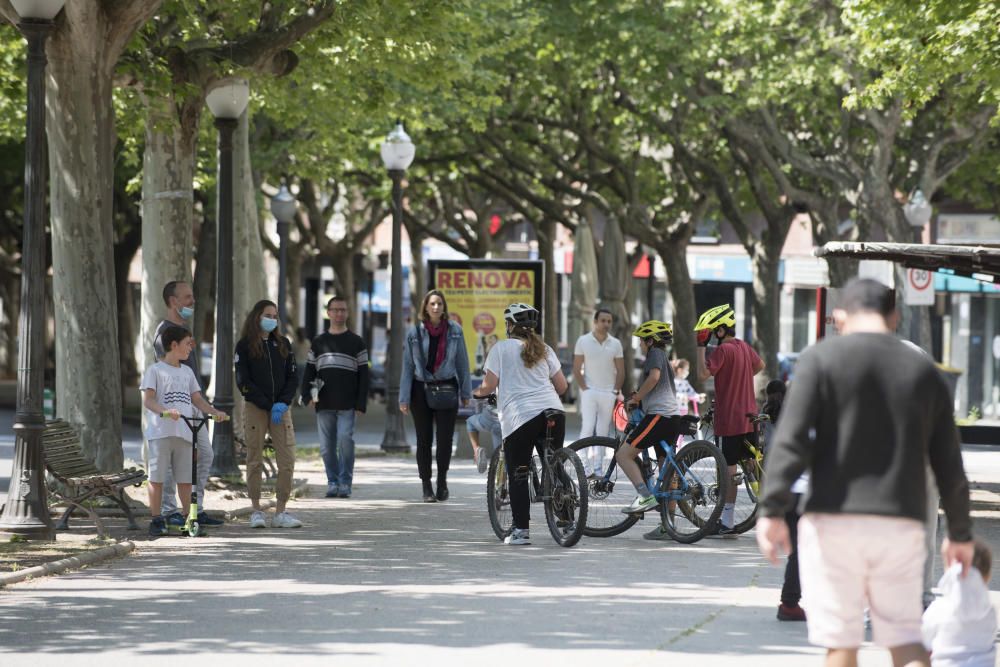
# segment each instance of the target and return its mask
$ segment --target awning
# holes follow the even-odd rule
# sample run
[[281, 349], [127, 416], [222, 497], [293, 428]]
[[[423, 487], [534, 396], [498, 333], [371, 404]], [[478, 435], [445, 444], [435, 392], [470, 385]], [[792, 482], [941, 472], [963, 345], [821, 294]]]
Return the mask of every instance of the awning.
[[971, 277], [987, 282], [1000, 283], [1000, 248], [977, 246], [890, 243], [884, 242], [830, 242], [814, 249], [814, 254], [819, 257], [848, 257], [856, 259], [885, 260], [899, 263], [907, 267], [935, 271], [941, 270], [953, 274]]

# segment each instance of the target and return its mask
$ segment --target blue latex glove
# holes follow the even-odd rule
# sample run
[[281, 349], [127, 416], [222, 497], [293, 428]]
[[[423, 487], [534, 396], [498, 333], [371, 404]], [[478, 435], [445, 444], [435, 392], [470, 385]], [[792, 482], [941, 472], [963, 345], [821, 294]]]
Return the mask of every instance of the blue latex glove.
[[288, 410], [289, 406], [285, 403], [280, 402], [273, 404], [271, 412], [271, 419], [273, 424], [280, 424], [284, 413]]

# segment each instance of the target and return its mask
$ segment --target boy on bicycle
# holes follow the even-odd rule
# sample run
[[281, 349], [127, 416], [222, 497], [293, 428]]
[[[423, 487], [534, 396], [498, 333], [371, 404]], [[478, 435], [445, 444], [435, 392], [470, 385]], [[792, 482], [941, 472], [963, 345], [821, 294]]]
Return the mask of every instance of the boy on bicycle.
[[627, 407], [631, 409], [640, 405], [645, 413], [643, 419], [629, 434], [623, 446], [619, 447], [615, 455], [619, 466], [634, 486], [638, 495], [622, 512], [626, 514], [640, 513], [656, 508], [658, 501], [647, 485], [636, 459], [642, 450], [649, 447], [656, 447], [658, 459], [662, 458], [662, 442], [675, 443], [682, 430], [679, 408], [674, 385], [674, 373], [666, 352], [666, 345], [672, 341], [672, 329], [671, 324], [656, 320], [644, 322], [632, 334], [640, 338], [642, 350], [646, 357], [643, 367], [643, 382], [627, 401]]
[[147, 426], [145, 434], [149, 444], [149, 507], [152, 519], [149, 528], [149, 535], [158, 536], [167, 534], [166, 524], [161, 512], [163, 486], [167, 470], [171, 470], [176, 481], [184, 515], [188, 515], [192, 485], [192, 451], [191, 432], [186, 424], [180, 420], [180, 416], [193, 417], [192, 406], [208, 414], [224, 417], [225, 413], [217, 410], [203, 398], [198, 381], [190, 367], [181, 363], [192, 352], [193, 340], [189, 330], [179, 327], [167, 327], [161, 335], [165, 358], [150, 366], [144, 374], [140, 388], [143, 393], [143, 404], [147, 411]]

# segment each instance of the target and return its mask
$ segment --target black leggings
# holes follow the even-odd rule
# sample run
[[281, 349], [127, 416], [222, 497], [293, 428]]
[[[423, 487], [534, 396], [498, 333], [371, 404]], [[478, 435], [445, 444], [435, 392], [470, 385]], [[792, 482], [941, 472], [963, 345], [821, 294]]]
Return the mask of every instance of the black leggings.
[[801, 589], [798, 564], [797, 529], [797, 524], [800, 516], [798, 510], [801, 494], [793, 494], [793, 507], [785, 515], [785, 520], [789, 530], [790, 548], [786, 565], [780, 601], [787, 606], [797, 606], [801, 598]]
[[458, 409], [442, 410], [433, 410], [427, 406], [424, 383], [420, 381], [414, 381], [412, 385], [410, 408], [415, 426], [417, 442], [416, 457], [419, 475], [422, 480], [431, 480], [431, 449], [436, 428], [436, 456], [438, 475], [442, 476], [446, 474], [450, 466], [454, 433]]
[[[528, 473], [533, 450], [537, 449], [539, 456], [543, 457], [542, 448], [546, 430], [546, 419], [544, 413], [540, 413], [504, 439], [503, 445], [508, 476], [513, 526], [520, 529], [529, 529], [529, 477]], [[560, 412], [555, 416], [552, 434], [552, 447], [556, 449], [563, 447], [565, 435], [565, 414]]]

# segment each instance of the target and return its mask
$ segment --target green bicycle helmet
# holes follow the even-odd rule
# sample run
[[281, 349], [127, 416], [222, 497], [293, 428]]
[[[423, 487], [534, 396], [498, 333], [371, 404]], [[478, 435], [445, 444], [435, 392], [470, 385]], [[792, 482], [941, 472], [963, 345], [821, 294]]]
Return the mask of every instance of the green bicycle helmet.
[[693, 331], [709, 330], [713, 330], [721, 326], [733, 328], [736, 324], [735, 312], [728, 303], [710, 309], [701, 315]]
[[642, 339], [652, 339], [656, 341], [668, 342], [672, 340], [672, 327], [669, 323], [657, 320], [649, 320], [640, 325], [632, 334]]

